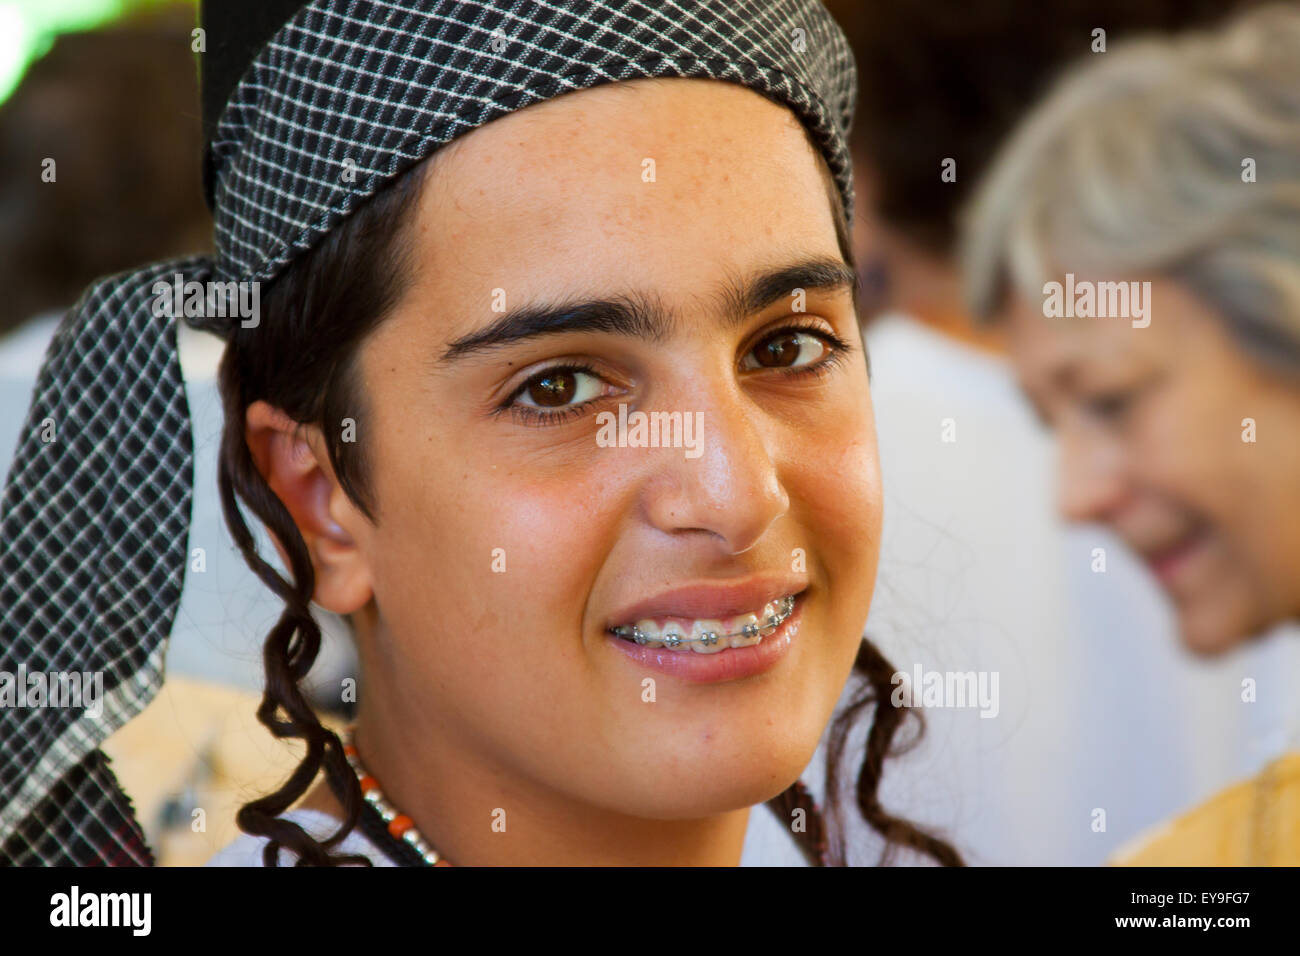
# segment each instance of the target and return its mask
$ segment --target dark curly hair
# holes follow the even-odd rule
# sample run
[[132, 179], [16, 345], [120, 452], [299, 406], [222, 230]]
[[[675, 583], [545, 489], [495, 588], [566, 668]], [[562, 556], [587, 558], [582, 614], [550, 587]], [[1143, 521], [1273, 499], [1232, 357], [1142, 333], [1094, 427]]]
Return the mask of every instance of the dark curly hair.
[[[298, 855], [297, 865], [369, 864], [365, 857], [329, 852], [359, 823], [363, 802], [359, 784], [346, 761], [340, 736], [323, 726], [299, 685], [320, 652], [321, 631], [309, 608], [316, 584], [310, 555], [289, 512], [259, 472], [245, 438], [245, 414], [252, 401], [265, 400], [301, 424], [364, 418], [355, 366], [360, 344], [399, 300], [410, 271], [409, 221], [431, 164], [427, 159], [383, 186], [315, 247], [296, 258], [261, 296], [263, 319], [256, 327], [230, 329], [219, 378], [225, 413], [218, 482], [225, 517], [236, 543], [252, 570], [286, 605], [264, 642], [265, 692], [256, 716], [276, 738], [303, 740], [307, 751], [289, 779], [275, 792], [243, 805], [236, 818], [245, 833], [266, 837], [264, 864], [275, 867], [281, 846]], [[894, 669], [875, 647], [864, 641], [853, 665], [858, 695], [834, 720], [829, 739], [826, 784], [832, 817], [837, 821], [838, 770], [857, 716], [870, 708], [874, 712], [856, 782], [856, 805], [863, 819], [886, 840], [882, 863], [900, 846], [916, 850], [945, 865], [962, 865], [961, 856], [947, 843], [882, 808], [877, 795], [885, 758], [895, 751], [895, 733], [909, 716], [921, 722], [920, 712], [889, 706]], [[788, 827], [811, 864], [847, 864], [843, 838], [829, 833], [825, 818], [800, 781], [767, 803]], [[320, 843], [282, 814], [304, 795], [322, 769], [343, 807], [346, 823], [334, 834]], [[374, 521], [364, 443], [343, 443], [336, 429], [325, 428], [328, 455], [343, 489], [367, 517]], [[285, 551], [290, 576], [286, 579], [258, 554], [253, 536], [241, 513], [239, 501], [275, 535]], [[844, 208], [830, 173], [814, 147], [834, 213], [840, 249], [850, 266], [854, 262]]]

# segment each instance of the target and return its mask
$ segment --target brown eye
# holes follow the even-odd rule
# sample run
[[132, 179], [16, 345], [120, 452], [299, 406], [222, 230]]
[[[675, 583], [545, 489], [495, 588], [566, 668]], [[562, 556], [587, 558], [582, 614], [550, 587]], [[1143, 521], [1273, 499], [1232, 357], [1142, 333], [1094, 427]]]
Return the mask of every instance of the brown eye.
[[787, 367], [791, 365], [797, 360], [800, 348], [799, 335], [794, 333], [783, 333], [766, 340], [754, 349], [755, 354], [760, 364], [766, 367]]
[[1120, 420], [1132, 406], [1134, 395], [1132, 391], [1118, 391], [1120, 392], [1098, 394], [1085, 400], [1085, 404], [1093, 416], [1101, 420], [1114, 421]]
[[541, 407], [556, 407], [565, 405], [570, 401], [577, 388], [576, 377], [574, 373], [566, 371], [548, 373], [545, 377], [536, 380], [527, 387], [526, 393], [533, 403]]
[[786, 368], [818, 362], [829, 349], [817, 336], [795, 330], [783, 330], [763, 340], [749, 352], [758, 365], [746, 365], [747, 368]]
[[599, 397], [602, 393], [602, 379], [588, 367], [558, 366], [541, 371], [522, 386], [515, 394], [511, 401], [530, 407], [553, 409], [583, 404]]

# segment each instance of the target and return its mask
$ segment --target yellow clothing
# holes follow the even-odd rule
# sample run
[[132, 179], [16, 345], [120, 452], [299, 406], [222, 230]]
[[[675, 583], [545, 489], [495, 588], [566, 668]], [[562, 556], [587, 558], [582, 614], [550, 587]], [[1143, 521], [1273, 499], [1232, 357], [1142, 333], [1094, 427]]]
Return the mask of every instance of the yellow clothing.
[[1227, 788], [1189, 812], [1144, 833], [1117, 852], [1109, 862], [1121, 866], [1300, 866], [1300, 753], [1287, 753], [1270, 764], [1260, 775]]
[[[255, 718], [261, 695], [252, 692], [170, 674], [154, 700], [136, 717], [110, 737], [102, 747], [111, 760], [111, 768], [133, 802], [136, 813], [159, 865], [200, 866], [240, 834], [234, 816], [243, 803], [276, 790], [296, 767], [304, 749], [301, 741], [277, 741]], [[322, 724], [339, 732], [345, 724], [339, 718], [321, 714]]]

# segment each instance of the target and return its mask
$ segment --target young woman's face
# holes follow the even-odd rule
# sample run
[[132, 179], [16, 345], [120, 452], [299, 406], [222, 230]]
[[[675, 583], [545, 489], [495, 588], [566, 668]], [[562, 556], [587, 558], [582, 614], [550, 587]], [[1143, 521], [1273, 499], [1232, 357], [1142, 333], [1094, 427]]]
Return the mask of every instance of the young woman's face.
[[1231, 339], [1223, 319], [1176, 282], [1152, 281], [1147, 327], [1136, 327], [1126, 318], [1045, 319], [1042, 300], [1017, 299], [1012, 310], [1012, 350], [1023, 388], [1061, 441], [1060, 500], [1063, 513], [1072, 520], [1107, 524], [1143, 558], [1174, 603], [1185, 642], [1194, 650], [1213, 654], [1300, 611], [1300, 441], [1300, 390], [1269, 378]]
[[[345, 515], [373, 601], [361, 612], [366, 693], [412, 743], [448, 766], [472, 764], [515, 796], [553, 793], [606, 810], [657, 819], [695, 818], [752, 805], [782, 791], [807, 766], [852, 668], [873, 591], [882, 516], [872, 408], [851, 288], [817, 161], [794, 115], [743, 86], [677, 79], [596, 87], [509, 115], [458, 140], [431, 171], [414, 227], [414, 281], [394, 314], [366, 341], [360, 359], [367, 407], [359, 421], [378, 508], [376, 526]], [[728, 648], [709, 654], [629, 644], [609, 630], [648, 619], [708, 630], [787, 595], [799, 595], [790, 622], [756, 648]], [[670, 412], [683, 424], [651, 448], [638, 443], [637, 418]]]

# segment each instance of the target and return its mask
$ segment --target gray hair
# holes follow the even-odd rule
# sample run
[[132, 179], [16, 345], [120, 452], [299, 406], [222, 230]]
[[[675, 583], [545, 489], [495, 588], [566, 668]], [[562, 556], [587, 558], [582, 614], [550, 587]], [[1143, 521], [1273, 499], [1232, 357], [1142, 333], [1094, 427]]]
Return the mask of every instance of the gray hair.
[[1180, 282], [1219, 310], [1241, 347], [1260, 361], [1292, 375], [1300, 375], [1300, 7], [1272, 5], [1251, 10], [1218, 30], [1139, 40], [1094, 55], [1070, 69], [1006, 142], [964, 213], [960, 253], [968, 307], [979, 318], [989, 320], [1012, 288], [1029, 298], [1040, 297], [1047, 277], [1063, 265], [1097, 274], [1160, 275]]

